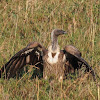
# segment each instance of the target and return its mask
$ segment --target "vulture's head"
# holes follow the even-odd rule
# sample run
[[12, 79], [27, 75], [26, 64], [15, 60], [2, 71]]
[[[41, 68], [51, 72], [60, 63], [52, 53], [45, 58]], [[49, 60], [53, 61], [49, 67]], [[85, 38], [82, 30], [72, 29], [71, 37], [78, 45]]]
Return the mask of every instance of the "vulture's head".
[[51, 34], [51, 38], [54, 37], [58, 37], [60, 35], [66, 34], [67, 32], [63, 30], [58, 29], [54, 29]]

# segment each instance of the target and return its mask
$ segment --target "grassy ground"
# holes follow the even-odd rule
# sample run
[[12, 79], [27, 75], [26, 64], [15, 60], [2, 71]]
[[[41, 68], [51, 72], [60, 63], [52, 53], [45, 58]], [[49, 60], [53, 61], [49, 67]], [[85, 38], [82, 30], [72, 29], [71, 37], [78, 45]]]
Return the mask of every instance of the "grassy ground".
[[[50, 33], [53, 29], [58, 28], [63, 29], [68, 32], [68, 34], [64, 36], [59, 37], [59, 45], [61, 46], [61, 50], [65, 45], [71, 44], [77, 47], [82, 52], [82, 56], [93, 68], [97, 73], [100, 77], [100, 1], [98, 0], [0, 0], [0, 65], [2, 68], [2, 65], [6, 63], [14, 54], [24, 47], [30, 42], [33, 41], [37, 41], [41, 43], [46, 47], [51, 44], [50, 43]], [[37, 78], [35, 79], [30, 79], [31, 74], [29, 73], [25, 73], [21, 79], [12, 79], [8, 80], [0, 79], [0, 100], [55, 100], [100, 100], [100, 86], [97, 86], [95, 82], [92, 81], [94, 80], [87, 80], [87, 75], [81, 78], [69, 79], [64, 81], [60, 83], [57, 82], [53, 83], [49, 83], [49, 82], [42, 79], [41, 80]], [[100, 80], [96, 80], [98, 81], [96, 82], [100, 84]]]

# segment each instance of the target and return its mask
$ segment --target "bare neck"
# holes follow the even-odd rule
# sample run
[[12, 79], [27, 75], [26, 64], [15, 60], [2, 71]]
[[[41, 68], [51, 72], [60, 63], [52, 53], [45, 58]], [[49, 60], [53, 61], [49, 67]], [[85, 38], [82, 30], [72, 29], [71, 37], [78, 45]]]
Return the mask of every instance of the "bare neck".
[[58, 45], [58, 41], [56, 36], [53, 36], [52, 39], [52, 50], [55, 51], [56, 50]]
[[58, 51], [59, 47], [58, 44], [57, 36], [53, 33], [52, 32], [51, 37], [52, 45], [51, 46], [52, 52], [54, 52]]

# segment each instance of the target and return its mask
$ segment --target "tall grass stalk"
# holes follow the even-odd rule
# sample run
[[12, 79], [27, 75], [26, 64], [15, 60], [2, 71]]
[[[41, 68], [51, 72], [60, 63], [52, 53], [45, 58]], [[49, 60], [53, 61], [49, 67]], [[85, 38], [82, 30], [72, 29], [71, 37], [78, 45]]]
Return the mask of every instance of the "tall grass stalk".
[[98, 92], [98, 100], [100, 100], [100, 89], [99, 88], [100, 86], [99, 85], [97, 86]]

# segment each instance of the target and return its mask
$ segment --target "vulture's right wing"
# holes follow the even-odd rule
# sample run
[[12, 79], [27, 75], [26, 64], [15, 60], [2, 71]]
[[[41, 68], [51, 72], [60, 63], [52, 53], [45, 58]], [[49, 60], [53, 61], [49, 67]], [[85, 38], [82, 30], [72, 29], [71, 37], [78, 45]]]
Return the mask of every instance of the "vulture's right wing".
[[0, 77], [3, 72], [7, 78], [14, 77], [16, 74], [16, 72], [20, 71], [21, 67], [22, 68], [27, 64], [31, 65], [35, 65], [40, 68], [41, 71], [43, 69], [42, 60], [41, 51], [42, 53], [42, 46], [37, 42], [32, 42], [28, 44], [25, 48], [21, 50], [17, 53], [3, 66], [0, 71]]

